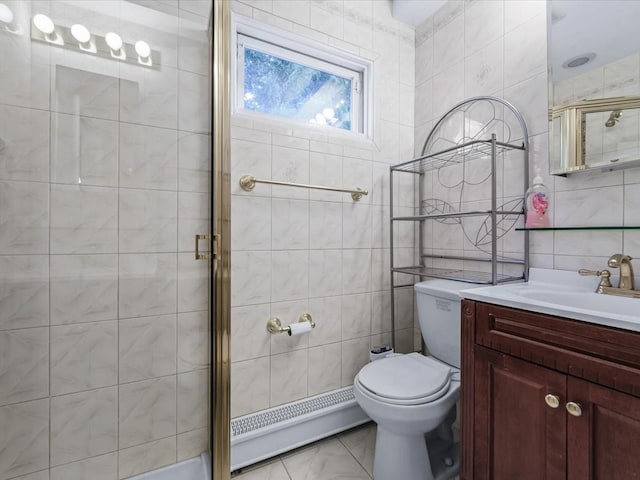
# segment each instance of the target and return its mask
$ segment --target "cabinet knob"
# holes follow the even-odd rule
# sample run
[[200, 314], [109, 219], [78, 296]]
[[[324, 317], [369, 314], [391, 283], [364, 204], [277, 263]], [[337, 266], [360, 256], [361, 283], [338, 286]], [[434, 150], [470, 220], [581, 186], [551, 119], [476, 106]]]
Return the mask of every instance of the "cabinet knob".
[[552, 408], [558, 408], [560, 404], [560, 400], [558, 396], [556, 395], [551, 394], [547, 394], [545, 397], [545, 401], [548, 406]]
[[580, 404], [575, 402], [568, 402], [566, 405], [566, 409], [568, 413], [574, 416], [578, 417], [582, 415], [582, 410]]

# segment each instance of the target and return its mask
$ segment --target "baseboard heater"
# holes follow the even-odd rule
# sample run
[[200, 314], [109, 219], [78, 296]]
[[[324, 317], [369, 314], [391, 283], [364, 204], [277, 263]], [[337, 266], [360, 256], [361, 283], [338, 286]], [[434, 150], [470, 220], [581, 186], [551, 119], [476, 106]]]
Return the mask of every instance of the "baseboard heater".
[[353, 392], [353, 386], [343, 388], [240, 417], [231, 420], [231, 471], [235, 470], [313, 442], [370, 421], [368, 417], [356, 402]]

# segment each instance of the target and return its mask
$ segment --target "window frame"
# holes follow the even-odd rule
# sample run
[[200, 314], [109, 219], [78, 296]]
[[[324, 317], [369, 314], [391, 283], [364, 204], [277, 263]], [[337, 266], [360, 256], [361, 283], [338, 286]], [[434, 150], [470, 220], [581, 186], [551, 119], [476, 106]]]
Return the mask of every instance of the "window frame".
[[[372, 138], [372, 94], [373, 62], [350, 53], [276, 28], [234, 13], [232, 18], [233, 32], [232, 76], [233, 94], [233, 114], [249, 118], [271, 122], [276, 121], [291, 125], [319, 130], [329, 134], [354, 135]], [[332, 126], [315, 124], [283, 116], [253, 111], [244, 108], [244, 51], [245, 47], [348, 79], [352, 80], [350, 130]]]

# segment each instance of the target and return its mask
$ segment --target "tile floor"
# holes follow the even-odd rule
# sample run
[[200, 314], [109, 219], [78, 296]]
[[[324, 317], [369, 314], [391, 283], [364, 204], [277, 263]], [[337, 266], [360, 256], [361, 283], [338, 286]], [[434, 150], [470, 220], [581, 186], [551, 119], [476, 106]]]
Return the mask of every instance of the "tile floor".
[[231, 477], [234, 480], [373, 480], [373, 466], [376, 432], [376, 426], [373, 422], [319, 441], [312, 444], [244, 469]]

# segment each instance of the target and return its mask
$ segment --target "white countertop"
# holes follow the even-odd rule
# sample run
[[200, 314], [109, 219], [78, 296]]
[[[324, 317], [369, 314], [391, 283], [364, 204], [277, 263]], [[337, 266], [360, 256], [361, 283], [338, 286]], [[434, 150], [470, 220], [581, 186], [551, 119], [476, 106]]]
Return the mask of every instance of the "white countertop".
[[[466, 289], [459, 292], [462, 298], [578, 320], [596, 324], [640, 332], [640, 299], [595, 293], [600, 278], [594, 277], [581, 277], [577, 272], [531, 268], [528, 282]], [[612, 285], [616, 286], [619, 279], [611, 277]]]

